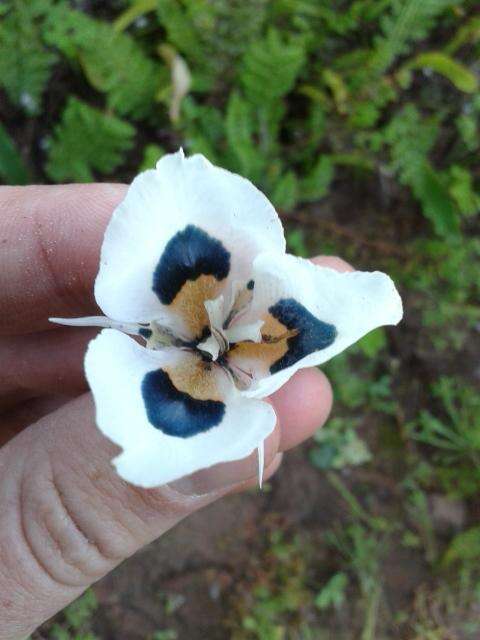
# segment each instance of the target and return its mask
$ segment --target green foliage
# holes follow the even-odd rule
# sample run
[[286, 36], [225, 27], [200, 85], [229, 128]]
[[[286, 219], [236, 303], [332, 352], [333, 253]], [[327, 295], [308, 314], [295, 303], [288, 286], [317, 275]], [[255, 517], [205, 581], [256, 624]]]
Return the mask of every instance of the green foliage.
[[0, 177], [4, 180], [6, 184], [13, 185], [18, 185], [27, 184], [30, 178], [29, 173], [13, 141], [7, 133], [3, 126], [0, 123]]
[[138, 171], [144, 171], [149, 169], [153, 169], [158, 161], [165, 153], [164, 149], [158, 145], [154, 144], [149, 144], [144, 147], [143, 153], [143, 158]]
[[270, 27], [264, 39], [253, 42], [245, 53], [240, 73], [240, 82], [243, 87], [247, 99], [252, 103], [261, 107], [273, 103], [291, 91], [305, 60], [305, 51], [302, 42], [297, 39], [287, 39], [276, 29]]
[[235, 594], [235, 603], [241, 617], [241, 627], [236, 629], [232, 636], [232, 640], [284, 640], [287, 628], [293, 628], [288, 623], [289, 617], [296, 615], [305, 609], [312, 597], [306, 586], [307, 570], [306, 554], [308, 550], [299, 537], [288, 541], [282, 532], [278, 530], [271, 534], [265, 558], [263, 570], [253, 576], [251, 583], [243, 587], [247, 592], [241, 590]]
[[345, 600], [345, 591], [348, 584], [348, 577], [344, 572], [339, 572], [334, 574], [321, 590], [315, 600], [315, 605], [322, 610], [333, 606], [337, 608], [341, 607]]
[[409, 53], [414, 43], [426, 37], [435, 24], [438, 17], [448, 9], [460, 4], [461, 0], [411, 0], [391, 0], [391, 12], [384, 15], [380, 20], [382, 35], [375, 39], [375, 49], [371, 64], [377, 74], [388, 69], [397, 57]]
[[409, 75], [408, 72], [412, 69], [428, 69], [437, 72], [445, 77], [458, 89], [467, 93], [474, 93], [478, 88], [477, 76], [462, 64], [456, 61], [446, 54], [441, 52], [425, 52], [417, 55], [414, 59], [407, 63], [399, 73], [403, 74], [407, 72], [407, 79]]
[[115, 20], [114, 26], [115, 30], [121, 32], [128, 28], [133, 23], [141, 17], [148, 13], [156, 10], [158, 4], [158, 0], [131, 0], [130, 6]]
[[80, 65], [86, 78], [93, 87], [107, 96], [107, 105], [121, 115], [129, 115], [135, 118], [143, 117], [151, 113], [155, 106], [155, 97], [162, 83], [166, 85], [168, 76], [166, 69], [146, 55], [140, 45], [128, 35], [115, 31], [111, 25], [88, 17], [82, 12], [69, 9], [66, 5], [60, 4], [50, 13], [45, 25], [44, 32], [45, 42], [58, 49], [74, 64]]
[[167, 629], [155, 632], [151, 638], [151, 640], [177, 640], [178, 636], [178, 635], [174, 630], [168, 629]]
[[454, 495], [474, 495], [480, 490], [480, 397], [476, 390], [452, 378], [442, 377], [432, 386], [432, 393], [439, 403], [438, 415], [434, 414], [428, 410], [422, 410], [416, 421], [410, 425], [410, 436], [434, 449], [433, 460], [436, 465], [436, 472], [445, 489]]
[[349, 420], [336, 417], [330, 420], [328, 425], [316, 432], [315, 439], [316, 446], [310, 451], [310, 459], [313, 465], [320, 469], [340, 469], [352, 465], [359, 465], [369, 461], [372, 457], [365, 442], [359, 438], [356, 432], [356, 421], [353, 419]]
[[362, 639], [372, 639], [376, 637], [375, 631], [378, 603], [381, 591], [380, 560], [383, 549], [381, 541], [360, 523], [355, 523], [342, 530], [337, 531], [328, 536], [329, 541], [342, 555], [357, 579], [363, 600], [361, 611], [363, 618], [363, 624]]
[[476, 237], [463, 237], [446, 241], [421, 239], [413, 244], [414, 257], [409, 265], [403, 269], [403, 276], [406, 286], [417, 292], [422, 297], [411, 303], [421, 313], [423, 325], [428, 329], [428, 336], [437, 350], [457, 351], [463, 347], [471, 329], [475, 327], [480, 318], [480, 310], [476, 302], [480, 293], [480, 240]]
[[39, 113], [41, 97], [50, 76], [56, 57], [52, 52], [45, 49], [41, 40], [38, 22], [50, 9], [51, 0], [11, 0], [5, 5], [6, 14], [0, 23], [0, 84], [5, 90], [11, 101], [22, 108], [28, 115]]
[[135, 129], [128, 123], [91, 107], [72, 96], [68, 101], [62, 115], [61, 122], [56, 127], [48, 154], [47, 173], [54, 180], [59, 182], [67, 180], [82, 181], [88, 182], [93, 180], [93, 170], [105, 173], [113, 171], [121, 162], [124, 154], [131, 147]]
[[301, 181], [300, 188], [301, 199], [305, 201], [315, 201], [327, 195], [334, 175], [334, 163], [330, 157], [326, 155], [322, 155], [318, 159], [312, 169], [305, 176]]
[[89, 590], [87, 592], [62, 612], [63, 622], [54, 624], [50, 632], [49, 638], [52, 640], [100, 640], [91, 631], [91, 619], [99, 604], [93, 591]]
[[438, 131], [438, 124], [434, 119], [423, 120], [415, 107], [410, 104], [395, 116], [386, 127], [384, 134], [384, 141], [390, 147], [392, 171], [398, 172], [401, 182], [411, 187], [415, 195], [422, 204], [425, 215], [430, 218], [436, 230], [440, 235], [447, 236], [456, 234], [459, 228], [459, 219], [447, 189], [438, 173], [435, 172], [428, 159], [428, 155], [434, 144]]
[[477, 563], [480, 558], [480, 526], [475, 526], [466, 530], [454, 537], [445, 553], [443, 560], [448, 565], [457, 562], [468, 563], [473, 562]]

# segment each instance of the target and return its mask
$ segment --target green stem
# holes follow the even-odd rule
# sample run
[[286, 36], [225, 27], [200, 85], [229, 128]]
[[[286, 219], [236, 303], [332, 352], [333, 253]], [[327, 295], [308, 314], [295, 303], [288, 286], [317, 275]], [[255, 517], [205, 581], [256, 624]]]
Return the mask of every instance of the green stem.
[[381, 531], [385, 531], [386, 526], [386, 522], [380, 518], [372, 517], [362, 506], [353, 494], [342, 481], [338, 475], [332, 471], [326, 471], [326, 477], [330, 484], [334, 487], [349, 506], [354, 516], [364, 522], [374, 530]]

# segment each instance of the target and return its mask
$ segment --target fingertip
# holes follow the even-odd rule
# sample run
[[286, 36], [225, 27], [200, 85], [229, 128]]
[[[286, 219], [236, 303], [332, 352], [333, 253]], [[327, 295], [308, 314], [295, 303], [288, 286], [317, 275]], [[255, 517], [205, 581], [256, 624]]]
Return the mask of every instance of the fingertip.
[[351, 272], [355, 270], [350, 264], [338, 256], [333, 256], [322, 255], [311, 258], [311, 261], [319, 266], [327, 267], [335, 270], [342, 273], [347, 272]]
[[326, 376], [320, 370], [311, 368], [298, 371], [284, 386], [270, 397], [277, 413], [281, 429], [280, 451], [285, 451], [292, 448], [313, 435], [316, 430], [324, 424], [330, 413], [333, 400], [333, 394], [331, 386]]

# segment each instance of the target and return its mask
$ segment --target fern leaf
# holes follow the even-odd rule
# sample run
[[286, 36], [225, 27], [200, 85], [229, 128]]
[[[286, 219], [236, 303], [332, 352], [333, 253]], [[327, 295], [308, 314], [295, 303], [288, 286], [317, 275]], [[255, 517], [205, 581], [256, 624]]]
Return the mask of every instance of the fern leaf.
[[460, 221], [448, 190], [441, 177], [431, 166], [427, 161], [419, 169], [412, 185], [412, 189], [414, 194], [421, 202], [424, 215], [430, 219], [437, 234], [446, 237], [451, 237], [458, 234]]
[[284, 211], [288, 212], [298, 203], [299, 191], [298, 179], [293, 171], [288, 171], [278, 179], [272, 190], [271, 196], [273, 202], [276, 207]]
[[20, 0], [7, 7], [7, 12], [0, 25], [0, 83], [13, 103], [23, 108], [27, 114], [33, 115], [39, 112], [41, 96], [49, 79], [52, 67], [56, 60], [56, 56], [51, 52], [47, 51], [42, 43], [37, 19], [41, 18], [47, 12], [50, 3], [46, 0]]
[[415, 106], [410, 104], [392, 118], [384, 133], [384, 139], [390, 148], [392, 169], [397, 172], [401, 183], [408, 185], [421, 204], [424, 215], [431, 220], [436, 232], [441, 236], [455, 235], [459, 228], [459, 219], [448, 190], [441, 177], [432, 167], [428, 159], [428, 155], [435, 142], [438, 131], [438, 124], [433, 120], [423, 120]]
[[254, 109], [249, 103], [236, 92], [233, 92], [230, 96], [227, 108], [225, 123], [227, 140], [231, 153], [236, 160], [234, 168], [246, 176], [253, 180], [259, 180], [265, 165], [265, 158], [259, 151], [254, 139], [257, 128]]
[[218, 80], [225, 84], [225, 77], [233, 77], [237, 71], [237, 61], [244, 53], [250, 42], [259, 38], [267, 14], [268, 0], [158, 0], [157, 13], [159, 21], [167, 33], [168, 40], [186, 59], [193, 73], [193, 90], [202, 92], [210, 91]]
[[259, 105], [272, 104], [291, 91], [305, 62], [305, 48], [303, 42], [298, 39], [285, 39], [278, 30], [270, 28], [265, 38], [253, 42], [245, 53], [240, 78], [247, 98], [254, 104]]
[[404, 66], [399, 72], [401, 74], [407, 73], [413, 69], [428, 69], [434, 71], [448, 79], [457, 89], [466, 93], [475, 93], [478, 87], [478, 82], [476, 76], [466, 66], [450, 57], [450, 56], [441, 52], [433, 51], [419, 54], [412, 60], [408, 62]]
[[182, 119], [181, 123], [184, 131], [184, 136], [189, 152], [194, 153], [201, 153], [214, 163], [219, 164], [223, 162], [219, 154], [225, 135], [225, 129], [224, 118], [221, 112], [216, 108], [212, 106], [203, 104], [198, 104], [191, 96], [187, 96], [183, 102], [182, 107]]
[[371, 68], [377, 75], [386, 71], [398, 56], [407, 54], [415, 42], [426, 37], [435, 25], [437, 19], [448, 9], [460, 4], [462, 0], [392, 0], [392, 11], [380, 20], [381, 29], [383, 34], [376, 39], [374, 52], [370, 64]]
[[0, 177], [4, 180], [5, 184], [12, 185], [23, 185], [28, 183], [30, 179], [29, 172], [23, 161], [23, 160], [14, 143], [2, 125], [0, 123]]
[[445, 53], [452, 55], [460, 48], [466, 44], [471, 43], [476, 44], [480, 39], [480, 16], [472, 16], [465, 24], [460, 27], [452, 39], [448, 43], [445, 48]]
[[79, 182], [91, 182], [94, 178], [94, 170], [103, 175], [108, 175], [122, 162], [125, 152], [132, 147], [135, 130], [130, 124], [116, 117], [105, 114], [73, 97], [70, 97], [64, 110], [59, 124], [55, 127], [53, 140], [49, 150], [46, 171], [51, 179], [57, 182], [72, 180]]
[[144, 171], [155, 168], [156, 164], [163, 155], [165, 155], [165, 150], [160, 146], [154, 143], [152, 144], [148, 144], [144, 147], [143, 152], [143, 157], [139, 168], [139, 172]]
[[116, 31], [120, 32], [124, 31], [135, 21], [146, 14], [153, 11], [157, 8], [158, 0], [133, 0], [128, 8], [115, 20], [114, 27]]
[[167, 84], [169, 75], [166, 68], [147, 56], [135, 40], [125, 33], [119, 33], [108, 23], [93, 19], [78, 11], [72, 10], [64, 5], [59, 5], [50, 15], [46, 25], [44, 38], [51, 45], [56, 47], [73, 62], [79, 63], [91, 85], [99, 91], [107, 95], [107, 106], [121, 115], [129, 115], [135, 118], [140, 118], [150, 114], [155, 104], [155, 98], [161, 83]]
[[330, 157], [325, 155], [320, 157], [313, 169], [301, 180], [300, 187], [301, 201], [315, 201], [325, 196], [328, 192], [332, 180], [334, 176], [334, 165]]

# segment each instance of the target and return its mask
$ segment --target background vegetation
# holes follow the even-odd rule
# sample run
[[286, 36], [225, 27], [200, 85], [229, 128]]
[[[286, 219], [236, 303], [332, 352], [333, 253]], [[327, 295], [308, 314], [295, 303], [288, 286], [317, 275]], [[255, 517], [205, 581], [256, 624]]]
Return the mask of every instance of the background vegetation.
[[[109, 1], [5, 0], [0, 5], [0, 179], [5, 183], [128, 180], [141, 168], [152, 166], [161, 154], [182, 147], [251, 178], [276, 204], [287, 226], [290, 250], [302, 254], [337, 252], [360, 267], [385, 269], [397, 279], [406, 302], [406, 318], [399, 329], [375, 332], [326, 367], [336, 391], [336, 407], [331, 421], [304, 450], [288, 458], [284, 471], [265, 494], [231, 499], [237, 510], [254, 509], [255, 535], [238, 534], [239, 546], [212, 537], [213, 550], [237, 549], [221, 566], [210, 559], [193, 580], [187, 560], [175, 579], [158, 573], [154, 579], [171, 590], [161, 594], [146, 572], [140, 574], [155, 609], [130, 625], [122, 615], [137, 602], [134, 596], [119, 609], [100, 586], [37, 635], [58, 640], [212, 638], [242, 640], [379, 639], [440, 640], [480, 638], [480, 398], [479, 394], [480, 174], [480, 12], [475, 0], [115, 0]], [[199, 611], [184, 601], [181, 572], [188, 577], [189, 603], [209, 592], [216, 608]], [[129, 564], [113, 588], [117, 598], [143, 561]], [[201, 521], [197, 519], [188, 532], [190, 544]]]

